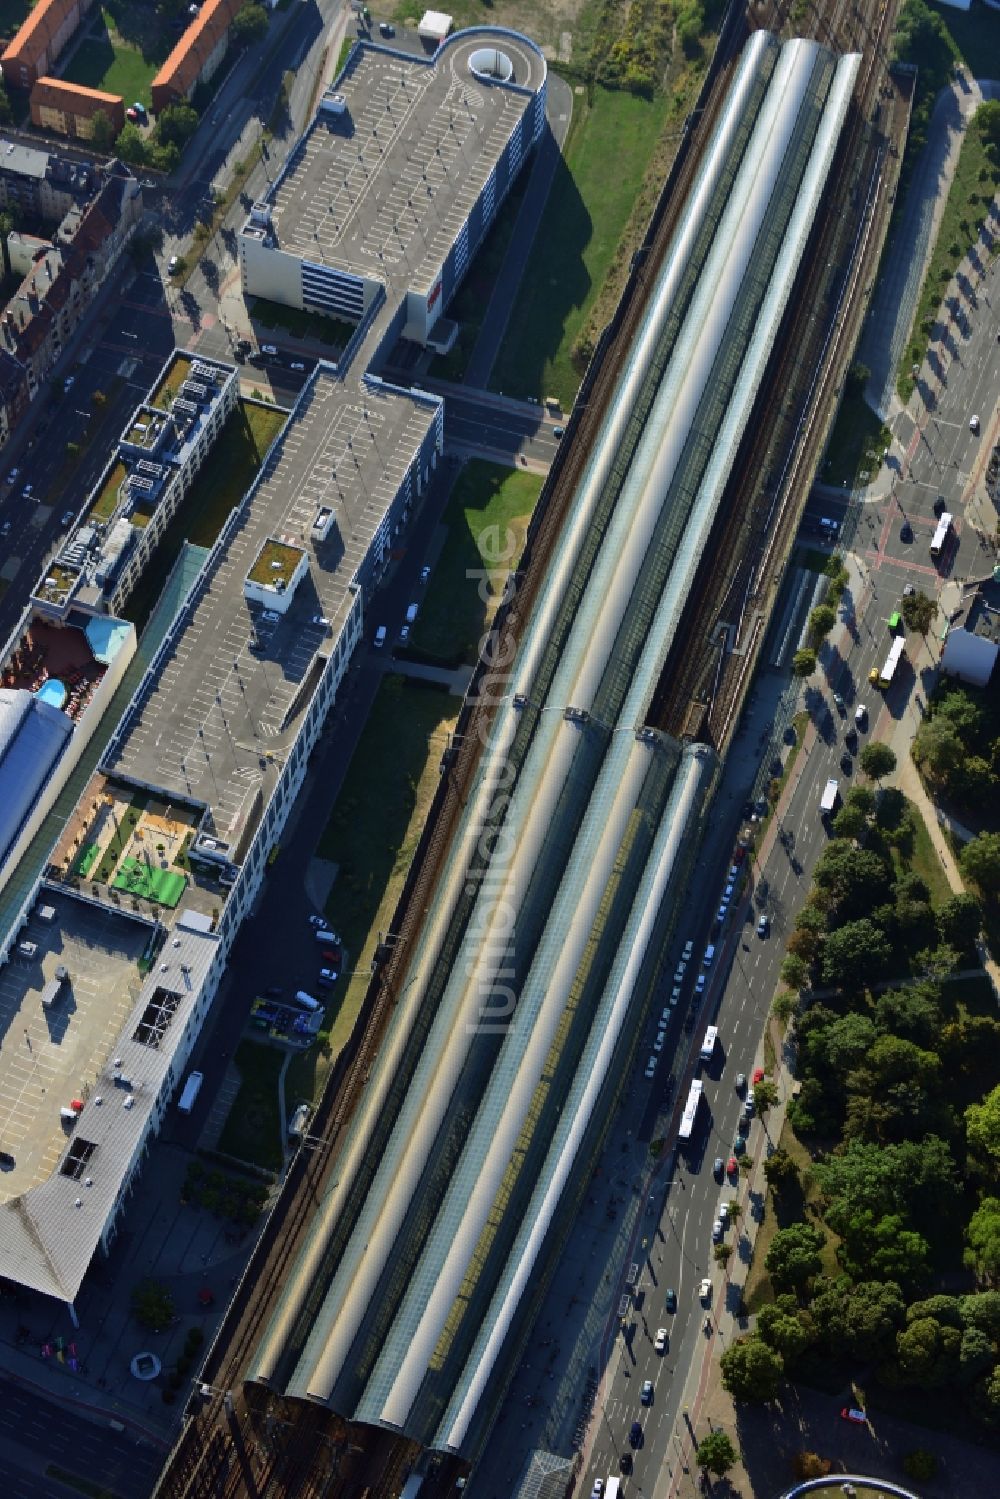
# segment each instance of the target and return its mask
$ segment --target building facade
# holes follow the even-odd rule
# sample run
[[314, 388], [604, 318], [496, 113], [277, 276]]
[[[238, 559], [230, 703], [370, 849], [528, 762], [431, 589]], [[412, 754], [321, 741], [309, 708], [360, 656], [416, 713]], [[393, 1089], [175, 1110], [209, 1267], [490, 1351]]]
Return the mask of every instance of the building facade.
[[41, 76], [50, 72], [53, 64], [75, 34], [93, 6], [94, 0], [39, 0], [26, 19], [0, 58], [0, 68], [9, 87], [20, 90], [30, 89]]
[[33, 86], [30, 98], [31, 122], [40, 128], [54, 131], [72, 138], [89, 139], [93, 137], [96, 117], [104, 115], [117, 135], [125, 123], [125, 104], [121, 96], [93, 89], [44, 75]]

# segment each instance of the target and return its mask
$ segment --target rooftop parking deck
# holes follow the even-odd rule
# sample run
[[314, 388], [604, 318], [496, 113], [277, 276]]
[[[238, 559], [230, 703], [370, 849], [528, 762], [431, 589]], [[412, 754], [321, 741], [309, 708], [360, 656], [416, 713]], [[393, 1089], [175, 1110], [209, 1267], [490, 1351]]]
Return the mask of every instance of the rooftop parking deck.
[[[310, 696], [306, 680], [320, 657], [332, 648], [351, 609], [355, 577], [416, 453], [439, 415], [437, 398], [403, 393], [366, 380], [346, 386], [329, 367], [320, 365], [304, 391], [295, 415], [262, 470], [260, 481], [243, 506], [179, 637], [146, 697], [140, 703], [112, 768], [178, 798], [205, 802], [216, 832], [234, 848], [237, 859], [256, 810], [267, 800]], [[308, 566], [286, 613], [277, 622], [244, 596], [244, 582], [267, 539], [277, 537], [303, 550]], [[315, 522], [323, 509], [333, 514], [320, 535]]]
[[[31, 920], [9, 962], [0, 969], [0, 1145], [13, 1156], [14, 1165], [0, 1174], [0, 1203], [39, 1185], [53, 1174], [68, 1140], [59, 1109], [84, 1096], [102, 1068], [143, 983], [138, 961], [150, 938], [150, 926], [46, 891], [41, 900], [57, 913], [54, 921]], [[59, 998], [48, 1011], [42, 1007], [42, 993], [61, 965], [69, 974]], [[35, 946], [34, 954], [20, 951], [24, 943]]]
[[[515, 35], [490, 30], [488, 48], [481, 32], [463, 33], [446, 43], [432, 63], [379, 46], [357, 46], [336, 89], [345, 106], [324, 104], [268, 198], [279, 247], [309, 261], [389, 283], [427, 291], [520, 120], [532, 108], [534, 92], [545, 77], [541, 56]], [[470, 70], [470, 60], [496, 59], [499, 47], [512, 66], [510, 79], [486, 79]]]

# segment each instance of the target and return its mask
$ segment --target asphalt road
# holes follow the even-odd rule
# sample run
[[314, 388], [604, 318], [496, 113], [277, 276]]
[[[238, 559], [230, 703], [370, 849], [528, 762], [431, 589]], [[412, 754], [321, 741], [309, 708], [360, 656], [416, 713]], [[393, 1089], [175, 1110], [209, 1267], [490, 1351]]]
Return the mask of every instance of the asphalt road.
[[46, 1472], [49, 1463], [100, 1485], [123, 1499], [143, 1499], [151, 1490], [162, 1463], [162, 1453], [123, 1434], [88, 1421], [7, 1379], [0, 1378], [0, 1451], [3, 1455], [4, 1499], [38, 1499], [39, 1495], [71, 1494], [76, 1491], [65, 1487]]
[[[708, 1103], [694, 1150], [679, 1158], [658, 1222], [663, 1186], [636, 1231], [649, 1248], [632, 1255], [642, 1266], [639, 1305], [628, 1337], [607, 1335], [606, 1400], [595, 1412], [595, 1442], [578, 1492], [588, 1494], [595, 1479], [616, 1473], [634, 1420], [643, 1425], [642, 1443], [633, 1454], [634, 1471], [624, 1490], [649, 1494], [678, 1454], [685, 1419], [682, 1397], [689, 1370], [706, 1354], [705, 1312], [696, 1297], [703, 1274], [711, 1275], [717, 1308], [721, 1274], [712, 1264], [711, 1230], [719, 1205], [733, 1195], [711, 1175], [715, 1155], [729, 1160], [741, 1103], [735, 1089], [736, 1072], [751, 1072], [789, 933], [828, 835], [819, 812], [820, 795], [830, 775], [849, 789], [857, 766], [844, 741], [859, 702], [868, 707], [867, 724], [858, 739], [883, 738], [912, 691], [923, 691], [907, 662], [885, 695], [867, 681], [869, 671], [883, 662], [891, 641], [885, 619], [897, 608], [907, 582], [934, 596], [947, 577], [983, 576], [994, 559], [980, 544], [966, 510], [978, 507], [983, 453], [990, 443], [999, 365], [994, 268], [978, 291], [972, 287], [949, 308], [945, 374], [921, 431], [906, 416], [897, 423], [898, 440], [862, 514], [854, 549], [862, 563], [861, 597], [848, 598], [853, 614], [846, 652], [830, 656], [819, 680], [804, 696], [817, 736], [798, 768], [798, 781], [781, 818], [780, 837], [723, 939], [728, 957], [716, 970], [722, 994], [711, 996], [690, 1037], [694, 1047], [713, 1009], [722, 1043], [712, 1067], [700, 1070]], [[719, 797], [737, 810], [750, 785], [738, 743]], [[942, 560], [930, 559], [930, 539], [937, 524], [936, 504], [954, 514], [957, 525]], [[811, 500], [803, 532], [809, 541], [819, 514], [841, 520], [847, 505], [818, 494]], [[697, 889], [694, 908], [711, 909], [726, 876], [727, 858], [716, 859], [714, 894]], [[759, 726], [768, 731], [768, 707], [755, 718], [751, 709], [745, 734], [753, 745]], [[659, 1115], [663, 1083], [658, 1078], [648, 1096], [647, 1120]], [[654, 1354], [656, 1328], [670, 1330], [669, 1352]], [[678, 1291], [678, 1314], [667, 1315], [663, 1301], [667, 1286]], [[768, 913], [772, 931], [762, 940], [753, 929], [762, 910]], [[739, 1225], [725, 1236], [739, 1254], [747, 1252]], [[651, 1407], [640, 1404], [640, 1387], [647, 1378], [655, 1386]], [[748, 1141], [752, 1152], [766, 1123], [754, 1121]], [[606, 1267], [614, 1283], [625, 1274], [619, 1258]], [[692, 925], [684, 934], [697, 934], [696, 954], [708, 934]], [[970, 432], [969, 416], [981, 416], [981, 433]], [[729, 827], [734, 842], [740, 818], [730, 814]], [[834, 692], [844, 698], [844, 712], [834, 704]], [[668, 1036], [664, 1055], [677, 1043]], [[639, 1067], [650, 1052], [642, 1046]]]

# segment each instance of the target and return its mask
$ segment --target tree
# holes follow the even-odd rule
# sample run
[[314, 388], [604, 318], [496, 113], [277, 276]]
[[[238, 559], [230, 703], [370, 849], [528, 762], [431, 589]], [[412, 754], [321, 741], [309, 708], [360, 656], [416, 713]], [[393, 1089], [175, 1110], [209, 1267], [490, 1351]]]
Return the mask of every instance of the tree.
[[856, 1212], [846, 1226], [848, 1230], [837, 1249], [838, 1261], [853, 1278], [896, 1282], [905, 1289], [924, 1284], [928, 1272], [929, 1246], [921, 1235], [906, 1227], [905, 1221], [899, 1214], [891, 1214], [878, 1219], [869, 1211]]
[[769, 1346], [780, 1354], [786, 1368], [793, 1365], [816, 1339], [811, 1326], [806, 1326], [794, 1295], [782, 1295], [773, 1303], [766, 1304], [760, 1308], [757, 1320], [757, 1333]]
[[981, 1329], [973, 1326], [965, 1329], [962, 1334], [959, 1355], [959, 1381], [964, 1384], [970, 1384], [993, 1366], [995, 1357], [992, 1339]]
[[811, 611], [809, 618], [809, 637], [814, 646], [819, 644], [829, 633], [833, 628], [836, 622], [836, 611], [830, 604], [820, 604]]
[[172, 1295], [168, 1289], [151, 1279], [147, 1279], [134, 1286], [131, 1297], [131, 1310], [137, 1321], [143, 1326], [153, 1331], [159, 1331], [169, 1326], [174, 1314], [174, 1305]]
[[836, 837], [852, 839], [861, 842], [868, 830], [869, 821], [867, 816], [854, 804], [845, 801], [832, 820], [832, 828]]
[[897, 1336], [897, 1373], [900, 1384], [928, 1389], [944, 1387], [958, 1377], [962, 1334], [956, 1328], [942, 1324], [932, 1317], [923, 1317], [911, 1321]]
[[793, 1456], [792, 1465], [795, 1476], [802, 1482], [825, 1477], [829, 1474], [832, 1465], [830, 1460], [822, 1457], [813, 1450], [802, 1450]]
[[95, 149], [99, 151], [109, 151], [114, 143], [115, 137], [114, 125], [106, 111], [98, 109], [93, 115], [91, 140]]
[[856, 397], [861, 396], [871, 377], [871, 371], [865, 364], [859, 361], [854, 361], [848, 369], [845, 380], [845, 387], [849, 395]]
[[897, 764], [896, 756], [890, 746], [881, 741], [874, 740], [868, 743], [862, 748], [859, 759], [862, 771], [872, 780], [880, 781], [893, 772]]
[[764, 1174], [768, 1185], [777, 1196], [799, 1187], [799, 1172], [794, 1160], [787, 1150], [779, 1146], [766, 1159], [764, 1165]]
[[819, 892], [826, 892], [835, 905], [839, 919], [849, 921], [856, 917], [866, 916], [890, 898], [892, 889], [891, 871], [883, 858], [873, 850], [857, 847], [841, 839], [833, 839], [827, 845], [815, 869], [814, 880]]
[[826, 1030], [824, 1038], [824, 1046], [827, 1065], [841, 1081], [863, 1063], [876, 1038], [876, 1028], [867, 1015], [851, 1012], [834, 1020]]
[[147, 159], [147, 149], [145, 140], [136, 125], [127, 122], [118, 136], [115, 147], [117, 156], [124, 162], [131, 165], [143, 165]]
[[821, 1252], [826, 1240], [822, 1231], [803, 1221], [777, 1231], [767, 1252], [765, 1266], [776, 1289], [780, 1291], [804, 1288], [822, 1267]]
[[816, 669], [817, 659], [815, 650], [804, 648], [797, 651], [793, 656], [792, 667], [794, 675], [801, 679], [806, 679], [812, 675]]
[[991, 100], [980, 105], [974, 117], [976, 126], [984, 142], [1000, 151], [1000, 100]]
[[943, 979], [958, 969], [961, 955], [952, 947], [944, 943], [940, 943], [934, 946], [923, 948], [914, 955], [914, 967], [928, 979]]
[[231, 31], [234, 41], [244, 46], [248, 46], [262, 39], [268, 30], [268, 16], [263, 6], [251, 3], [243, 6], [232, 22]]
[[862, 987], [868, 982], [880, 976], [891, 956], [892, 949], [883, 932], [869, 919], [863, 918], [846, 924], [828, 936], [824, 949], [822, 963], [823, 978], [828, 983], [853, 989]]
[[762, 1115], [769, 1109], [777, 1105], [780, 1096], [778, 1088], [773, 1080], [765, 1078], [753, 1086], [753, 1099], [755, 1108], [758, 1114]]
[[808, 987], [809, 981], [809, 966], [803, 959], [795, 954], [789, 953], [782, 961], [780, 969], [780, 975], [783, 982], [793, 991], [800, 993]]
[[890, 1281], [861, 1281], [853, 1285], [845, 1276], [826, 1283], [813, 1298], [811, 1312], [828, 1345], [841, 1356], [864, 1362], [880, 1360], [894, 1350], [896, 1334], [905, 1322], [905, 1302], [899, 1285]]
[[986, 1291], [959, 1298], [959, 1311], [963, 1327], [978, 1327], [987, 1334], [993, 1342], [1000, 1341], [1000, 1291]]
[[992, 1177], [1000, 1176], [1000, 1086], [996, 1086], [979, 1104], [972, 1104], [965, 1111], [965, 1128], [970, 1157], [980, 1171]]
[[936, 715], [923, 722], [914, 738], [911, 750], [912, 757], [932, 781], [942, 784], [962, 765], [965, 757], [965, 748], [954, 726], [946, 718]]
[[174, 145], [180, 154], [198, 128], [199, 118], [193, 107], [185, 103], [177, 103], [166, 107], [159, 115], [157, 123], [157, 138], [163, 146]]
[[919, 1046], [929, 1048], [937, 1041], [940, 1028], [940, 1011], [936, 996], [936, 985], [923, 982], [898, 991], [890, 990], [879, 996], [875, 1003], [874, 1012], [875, 1025], [878, 1031], [895, 1035], [913, 1042]]
[[823, 942], [822, 934], [810, 930], [806, 928], [796, 928], [789, 936], [786, 946], [787, 952], [793, 956], [801, 959], [806, 964], [811, 967], [818, 959], [822, 950]]
[[969, 841], [962, 850], [959, 860], [963, 875], [974, 883], [987, 895], [996, 896], [1000, 891], [1000, 833], [982, 832]]
[[983, 922], [982, 908], [978, 900], [970, 894], [964, 892], [952, 896], [942, 904], [937, 913], [938, 925], [942, 940], [962, 953], [968, 953], [973, 950], [982, 930]]
[[726, 1433], [721, 1430], [714, 1430], [699, 1443], [696, 1453], [696, 1462], [699, 1467], [719, 1477], [724, 1476], [739, 1460], [739, 1453]]
[[901, 611], [907, 629], [914, 631], [926, 638], [938, 611], [937, 602], [918, 590], [913, 594], [904, 596], [901, 603]]
[[857, 785], [850, 790], [845, 800], [845, 804], [859, 810], [868, 818], [874, 816], [876, 809], [876, 797], [870, 787]]
[[774, 1399], [783, 1373], [783, 1364], [779, 1355], [754, 1334], [731, 1343], [721, 1356], [720, 1365], [723, 1386], [734, 1400], [750, 1403], [767, 1403]]
[[777, 994], [772, 1003], [772, 1013], [782, 1026], [786, 1026], [796, 1014], [798, 1009], [798, 999], [789, 989], [783, 989]]

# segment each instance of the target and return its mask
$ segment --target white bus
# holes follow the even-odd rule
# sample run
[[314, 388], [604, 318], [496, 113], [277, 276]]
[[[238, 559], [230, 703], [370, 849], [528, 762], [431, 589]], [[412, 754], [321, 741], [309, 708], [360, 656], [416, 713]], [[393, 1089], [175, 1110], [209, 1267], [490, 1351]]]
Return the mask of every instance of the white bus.
[[687, 1141], [691, 1138], [697, 1118], [703, 1093], [703, 1083], [697, 1079], [692, 1082], [688, 1097], [684, 1108], [679, 1129], [679, 1139]]
[[703, 1061], [710, 1061], [714, 1055], [718, 1038], [718, 1031], [716, 1026], [709, 1026], [706, 1031], [701, 1048], [700, 1056]]
[[620, 1487], [620, 1479], [616, 1476], [610, 1476], [607, 1481], [604, 1493], [604, 1499], [619, 1499]]
[[876, 683], [881, 689], [885, 690], [891, 685], [900, 662], [905, 652], [905, 637], [899, 635], [894, 641], [881, 671], [876, 673]]
[[937, 558], [941, 556], [953, 523], [953, 517], [951, 513], [945, 512], [941, 515], [930, 545], [930, 550], [932, 557]]

